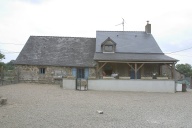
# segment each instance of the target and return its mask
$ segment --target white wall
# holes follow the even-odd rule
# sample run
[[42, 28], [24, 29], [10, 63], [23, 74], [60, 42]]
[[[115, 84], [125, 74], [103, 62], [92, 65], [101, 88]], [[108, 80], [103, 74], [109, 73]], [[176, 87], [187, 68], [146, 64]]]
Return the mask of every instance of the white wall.
[[[146, 92], [168, 92], [175, 93], [176, 88], [175, 87], [175, 82], [172, 80], [88, 80], [88, 89], [91, 90], [98, 90], [115, 91], [129, 91]], [[65, 79], [63, 81], [63, 87], [67, 89], [75, 89], [75, 80], [71, 80]]]
[[68, 89], [74, 89], [75, 91], [76, 87], [76, 80], [72, 79], [63, 79], [63, 88]]
[[176, 84], [176, 91], [182, 91], [182, 84]]
[[91, 90], [103, 90], [120, 91], [130, 91], [147, 92], [168, 92], [175, 93], [175, 82], [172, 80], [89, 80], [88, 83], [88, 89]]

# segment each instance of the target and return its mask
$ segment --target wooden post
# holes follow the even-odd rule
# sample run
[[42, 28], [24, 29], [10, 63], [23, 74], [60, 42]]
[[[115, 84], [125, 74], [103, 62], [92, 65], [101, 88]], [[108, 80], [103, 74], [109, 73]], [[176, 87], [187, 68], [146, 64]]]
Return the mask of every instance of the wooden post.
[[175, 82], [176, 80], [176, 76], [175, 67], [175, 63], [173, 63], [172, 66], [172, 78]]
[[99, 70], [98, 72], [99, 67], [99, 63], [97, 61], [96, 70], [96, 78], [99, 79]]
[[137, 63], [135, 63], [135, 79], [137, 79]]
[[162, 65], [159, 65], [159, 75], [162, 75]]
[[97, 70], [98, 71], [96, 71], [98, 75], [98, 78], [100, 78], [100, 70], [108, 63], [106, 62], [100, 67], [99, 68], [99, 63], [98, 61]]
[[172, 64], [173, 75], [173, 79], [175, 82], [175, 93], [176, 91], [176, 76], [175, 63]]

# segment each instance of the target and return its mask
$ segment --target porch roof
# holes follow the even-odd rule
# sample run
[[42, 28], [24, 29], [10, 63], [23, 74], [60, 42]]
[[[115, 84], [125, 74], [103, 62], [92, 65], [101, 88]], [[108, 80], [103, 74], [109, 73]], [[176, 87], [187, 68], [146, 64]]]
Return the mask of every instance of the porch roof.
[[175, 59], [165, 55], [165, 54], [161, 53], [163, 54], [153, 53], [95, 53], [94, 58], [95, 61], [120, 61], [137, 62], [176, 62], [179, 61]]

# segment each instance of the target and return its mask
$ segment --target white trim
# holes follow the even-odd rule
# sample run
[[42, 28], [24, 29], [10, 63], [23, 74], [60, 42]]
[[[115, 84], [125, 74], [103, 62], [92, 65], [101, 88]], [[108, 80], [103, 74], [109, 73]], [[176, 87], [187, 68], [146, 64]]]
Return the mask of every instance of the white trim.
[[105, 53], [116, 53], [114, 52], [102, 52]]

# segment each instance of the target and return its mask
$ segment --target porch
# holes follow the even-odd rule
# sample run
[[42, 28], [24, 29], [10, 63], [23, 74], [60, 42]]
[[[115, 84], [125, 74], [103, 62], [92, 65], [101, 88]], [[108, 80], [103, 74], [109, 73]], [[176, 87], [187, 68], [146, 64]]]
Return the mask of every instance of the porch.
[[175, 80], [175, 63], [171, 62], [166, 62], [168, 63], [162, 62], [122, 62], [116, 61], [118, 62], [106, 61], [98, 61], [97, 70], [96, 68], [97, 79], [120, 79], [127, 80], [131, 79], [138, 80], [136, 79], [149, 80], [159, 79], [164, 80]]

